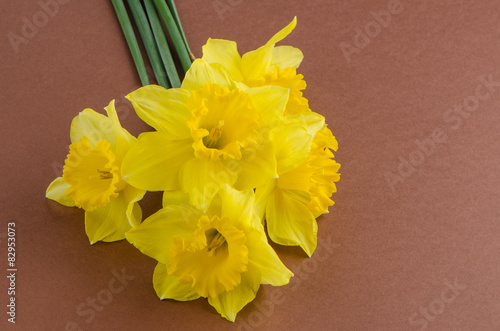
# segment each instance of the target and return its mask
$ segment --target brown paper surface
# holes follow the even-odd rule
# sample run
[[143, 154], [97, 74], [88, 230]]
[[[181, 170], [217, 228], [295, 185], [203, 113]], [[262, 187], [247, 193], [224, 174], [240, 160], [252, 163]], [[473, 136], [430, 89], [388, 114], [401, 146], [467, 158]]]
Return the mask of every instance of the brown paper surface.
[[[214, 0], [178, 1], [177, 6], [190, 46], [197, 58], [202, 55], [201, 47], [210, 37], [237, 41], [240, 54], [255, 49], [297, 16], [298, 24], [294, 32], [279, 44], [299, 47], [305, 55], [299, 70], [308, 84], [304, 94], [313, 110], [323, 115], [340, 144], [335, 158], [343, 166], [333, 208], [319, 219], [318, 249], [310, 260], [299, 248], [273, 246], [295, 276], [287, 287], [261, 286], [256, 299], [240, 312], [234, 324], [222, 319], [204, 298], [191, 302], [159, 301], [151, 284], [155, 262], [125, 241], [90, 245], [84, 231], [84, 211], [65, 207], [45, 198], [45, 189], [56, 176], [60, 176], [69, 143], [69, 128], [72, 118], [87, 107], [103, 113], [110, 100], [115, 98], [122, 125], [135, 135], [150, 129], [141, 122], [124, 96], [141, 85], [110, 1], [3, 1], [0, 8], [1, 54], [0, 169], [0, 242], [0, 330], [430, 330], [500, 330], [500, 150], [500, 6], [497, 1], [364, 0], [354, 1], [242, 1]], [[15, 221], [16, 255], [16, 324], [7, 323], [9, 276], [7, 260], [8, 225]], [[161, 194], [149, 194], [141, 203], [146, 217], [161, 205]]]

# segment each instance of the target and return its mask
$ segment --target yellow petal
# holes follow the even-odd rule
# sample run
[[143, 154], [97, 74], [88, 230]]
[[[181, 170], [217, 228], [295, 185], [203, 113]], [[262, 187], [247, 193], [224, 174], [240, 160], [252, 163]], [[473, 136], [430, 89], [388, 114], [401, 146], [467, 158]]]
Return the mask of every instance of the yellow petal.
[[299, 114], [295, 115], [298, 117], [302, 119], [306, 122], [307, 126], [308, 134], [312, 137], [314, 138], [317, 132], [325, 127], [325, 118], [321, 115], [315, 112], [310, 111], [312, 112], [303, 112]]
[[277, 43], [283, 39], [291, 33], [296, 26], [297, 22], [297, 18], [295, 16], [294, 18], [291, 23], [290, 23], [285, 27], [273, 36], [267, 43], [268, 44], [273, 44]]
[[297, 167], [307, 160], [311, 148], [312, 138], [307, 131], [306, 123], [300, 119], [296, 118], [294, 119], [287, 119], [279, 126], [272, 131], [272, 138], [277, 162], [278, 174], [281, 175]]
[[101, 140], [105, 139], [113, 145], [115, 144], [115, 136], [112, 127], [111, 122], [109, 118], [92, 110], [87, 108], [74, 117], [71, 124], [70, 134], [71, 142], [76, 143], [83, 137], [87, 137], [89, 140], [92, 146]]
[[273, 248], [269, 245], [265, 234], [263, 228], [260, 230], [249, 231], [247, 234], [247, 246], [249, 250], [249, 270], [252, 268], [259, 270], [261, 277], [260, 284], [269, 284], [275, 286], [281, 286], [289, 283], [290, 278], [293, 274], [282, 262], [277, 255]]
[[229, 76], [229, 74], [226, 70], [221, 64], [217, 63], [207, 63], [201, 59], [196, 59], [192, 64], [190, 68], [186, 74], [181, 86], [182, 89], [195, 90], [202, 88], [205, 84], [210, 83], [218, 84], [223, 87], [232, 87], [232, 81]]
[[[303, 95], [301, 91], [306, 88], [306, 83], [303, 79], [303, 75], [297, 73], [295, 67], [288, 67], [282, 70], [279, 66], [275, 66], [269, 70], [265, 76], [264, 81], [260, 83], [260, 86], [265, 86], [269, 85], [274, 86], [278, 86], [285, 88], [289, 91], [289, 97], [287, 106], [285, 111], [284, 116], [287, 117], [304, 112], [310, 112], [308, 101]], [[250, 86], [259, 86], [257, 85], [252, 85], [249, 81]]]
[[46, 191], [46, 197], [59, 203], [65, 206], [74, 207], [75, 205], [74, 199], [65, 195], [66, 190], [70, 187], [70, 184], [62, 180], [62, 177], [57, 177], [48, 187]]
[[264, 76], [268, 70], [271, 63], [273, 46], [272, 44], [270, 45], [266, 45], [261, 47], [256, 50], [245, 53], [242, 57], [241, 64], [241, 69], [245, 80], [256, 82], [264, 80]]
[[245, 190], [252, 189], [260, 185], [266, 181], [277, 177], [277, 171], [276, 160], [274, 156], [274, 151], [271, 143], [265, 142], [257, 148], [250, 148], [243, 150], [242, 159], [238, 161], [238, 168], [239, 172], [237, 180], [233, 187], [239, 190]]
[[297, 48], [290, 46], [278, 46], [273, 49], [272, 55], [272, 59], [270, 69], [272, 70], [275, 65], [283, 69], [290, 67], [298, 68], [303, 59], [303, 54], [301, 50]]
[[310, 200], [308, 192], [293, 190], [284, 190], [276, 189], [269, 199], [266, 210], [266, 220], [269, 237], [275, 242], [282, 245], [298, 245], [306, 252], [308, 256], [312, 255], [316, 247], [317, 241], [317, 224], [313, 215], [306, 206]]
[[234, 82], [234, 84], [235, 88], [236, 88], [245, 92], [250, 88], [245, 84], [241, 82]]
[[136, 138], [131, 135], [128, 131], [121, 126], [115, 107], [115, 100], [112, 100], [109, 104], [105, 109], [108, 115], [115, 138], [115, 144], [114, 149], [116, 157], [120, 160], [122, 160], [126, 153], [130, 148], [132, 144], [136, 141]]
[[182, 206], [185, 205], [189, 205], [190, 201], [189, 198], [189, 194], [186, 193], [180, 190], [176, 190], [178, 191], [166, 191], [163, 193], [162, 204], [163, 207], [166, 207], [170, 205], [178, 205]]
[[230, 76], [232, 80], [239, 81], [243, 80], [240, 66], [241, 58], [238, 52], [236, 42], [227, 40], [217, 39], [211, 39], [211, 37], [203, 47], [203, 55], [202, 60], [208, 63], [217, 63], [222, 65], [226, 69]]
[[158, 263], [154, 271], [153, 278], [153, 285], [155, 290], [157, 294], [160, 299], [172, 299], [180, 301], [189, 301], [194, 300], [200, 297], [200, 296], [193, 287], [189, 284], [179, 283], [178, 277], [168, 274], [167, 269], [165, 264]]
[[193, 158], [192, 139], [178, 140], [169, 140], [162, 132], [148, 132], [140, 135], [137, 143], [130, 149], [122, 163], [122, 175], [128, 183], [135, 187], [146, 190], [152, 191], [175, 190], [180, 188], [179, 183], [179, 172], [183, 164], [188, 160]]
[[315, 217], [328, 212], [328, 206], [335, 204], [330, 198], [332, 193], [336, 192], [336, 187], [334, 183], [340, 179], [340, 175], [338, 171], [341, 165], [332, 159], [334, 156], [331, 150], [337, 151], [338, 143], [330, 130], [326, 127], [317, 132], [311, 148], [311, 154], [308, 161], [310, 169], [313, 169], [310, 180], [311, 185], [309, 191], [311, 195], [311, 201], [307, 207], [313, 212]]
[[261, 225], [260, 220], [254, 214], [254, 193], [252, 190], [240, 191], [236, 190], [229, 186], [224, 186], [219, 193], [221, 200], [221, 210], [220, 214], [222, 218], [227, 218], [234, 224], [240, 224], [244, 226], [250, 225], [260, 230]]
[[189, 194], [191, 203], [197, 208], [206, 211], [209, 206], [211, 201], [223, 185], [228, 184], [232, 185], [236, 179], [235, 174], [229, 171], [220, 160], [204, 159], [194, 158], [185, 163], [180, 173], [180, 181], [183, 191]]
[[[315, 162], [310, 159], [307, 161], [301, 164], [297, 167], [283, 174], [281, 174], [277, 181], [277, 187], [281, 189], [295, 190], [299, 190], [309, 192], [313, 183], [312, 184], [313, 177], [318, 170], [319, 167], [311, 166]], [[317, 163], [314, 164], [317, 165]]]
[[241, 275], [241, 283], [235, 289], [221, 293], [215, 297], [209, 297], [208, 300], [209, 304], [213, 306], [221, 316], [234, 323], [237, 314], [243, 307], [254, 299], [260, 286], [260, 275], [257, 269], [251, 269]]
[[139, 225], [142, 219], [142, 212], [141, 208], [137, 202], [142, 199], [146, 191], [144, 190], [138, 189], [131, 186], [127, 185], [123, 191], [124, 196], [127, 206], [126, 214], [130, 224], [133, 227]]
[[276, 187], [276, 179], [274, 178], [265, 182], [261, 185], [256, 187], [255, 194], [255, 211], [257, 216], [262, 220], [263, 220], [265, 213], [266, 207], [270, 197], [273, 193]]
[[[274, 127], [278, 125], [283, 118], [283, 114], [288, 101], [289, 93], [287, 89], [279, 86], [265, 86], [261, 87], [250, 88], [246, 91], [250, 97], [253, 104], [260, 117], [259, 119], [263, 126]], [[265, 132], [261, 133], [265, 135]]]
[[213, 216], [220, 216], [222, 211], [222, 200], [220, 196], [220, 192], [219, 190], [219, 194], [214, 197], [211, 202], [209, 207], [206, 211], [205, 213], [208, 217], [213, 218]]
[[155, 85], [149, 85], [140, 88], [126, 96], [132, 103], [139, 117], [149, 125], [159, 131], [163, 131], [171, 139], [184, 139], [190, 137], [190, 131], [186, 124], [187, 118], [191, 115], [191, 111], [186, 105], [189, 99], [190, 95], [189, 91], [181, 89], [168, 89]]
[[200, 212], [191, 207], [185, 206], [173, 206], [173, 205], [162, 209], [146, 219], [139, 225], [129, 230], [126, 235], [127, 240], [140, 250], [144, 254], [156, 259], [158, 262], [166, 264], [170, 262], [169, 253], [172, 242], [172, 238], [178, 236], [191, 236], [196, 227]]
[[127, 211], [128, 205], [123, 194], [119, 194], [118, 197], [110, 199], [109, 203], [103, 206], [90, 211], [85, 211], [85, 230], [91, 244], [101, 241], [110, 242], [125, 239], [125, 234], [131, 227], [126, 211]]

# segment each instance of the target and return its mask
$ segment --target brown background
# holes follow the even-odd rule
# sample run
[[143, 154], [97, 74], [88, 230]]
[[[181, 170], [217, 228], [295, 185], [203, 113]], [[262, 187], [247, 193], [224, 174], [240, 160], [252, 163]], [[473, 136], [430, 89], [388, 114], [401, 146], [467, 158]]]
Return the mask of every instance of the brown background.
[[[376, 28], [372, 14], [386, 9], [393, 0], [323, 1], [276, 1], [212, 0], [178, 1], [177, 7], [194, 54], [201, 57], [201, 47], [209, 37], [237, 40], [241, 53], [256, 49], [297, 15], [299, 25], [284, 43], [300, 48], [306, 57], [299, 70], [309, 84], [305, 93], [312, 109], [324, 115], [341, 145], [336, 157], [341, 164], [342, 177], [329, 214], [319, 219], [319, 247], [310, 261], [298, 248], [276, 248], [283, 261], [296, 275], [289, 285], [277, 290], [263, 285], [255, 300], [240, 312], [234, 325], [222, 319], [204, 298], [190, 303], [158, 300], [150, 283], [155, 263], [126, 242], [90, 246], [85, 235], [82, 210], [64, 207], [44, 198], [45, 188], [60, 172], [68, 150], [70, 120], [87, 106], [101, 112], [111, 99], [116, 99], [123, 126], [136, 135], [146, 129], [123, 96], [140, 85], [110, 1], [66, 1], [47, 22], [43, 22], [40, 4], [54, 1], [1, 1], [1, 30], [0, 197], [0, 247], [1, 275], [7, 273], [6, 233], [8, 221], [16, 221], [18, 279], [16, 326], [6, 322], [7, 282], [4, 275], [0, 284], [0, 330], [62, 330], [74, 324], [81, 330], [388, 330], [418, 330], [427, 313], [427, 330], [500, 330], [500, 184], [499, 125], [500, 87], [493, 87], [491, 92], [480, 86], [480, 75], [500, 82], [500, 5], [497, 1], [401, 0], [401, 13], [391, 15], [391, 21], [364, 47], [347, 61], [341, 49], [341, 42], [354, 46], [357, 29]], [[78, 307], [106, 290], [114, 272], [123, 270], [132, 278], [92, 319], [90, 313], [78, 315]], [[11, 33], [21, 36], [25, 20], [32, 22], [34, 14], [44, 24], [15, 51], [7, 36]], [[476, 88], [490, 96], [460, 120], [449, 110], [467, 100], [473, 103]], [[415, 142], [428, 140], [436, 130], [447, 137], [423, 155]], [[150, 194], [141, 203], [147, 216], [160, 206], [160, 194]], [[405, 176], [391, 187], [385, 175], [399, 175], [398, 166]], [[417, 164], [412, 173], [401, 165], [411, 158]], [[456, 295], [448, 289], [446, 282], [459, 284]], [[216, 4], [228, 10], [216, 9]]]

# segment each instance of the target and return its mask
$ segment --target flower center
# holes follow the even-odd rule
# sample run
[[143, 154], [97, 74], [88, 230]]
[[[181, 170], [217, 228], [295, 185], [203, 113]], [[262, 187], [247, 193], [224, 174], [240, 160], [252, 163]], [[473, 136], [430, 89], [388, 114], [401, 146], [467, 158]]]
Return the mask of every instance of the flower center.
[[259, 116], [247, 93], [236, 89], [233, 90], [213, 84], [207, 84], [201, 89], [193, 92], [188, 105], [192, 112], [192, 116], [188, 119], [188, 123], [193, 139], [193, 146], [196, 158], [211, 158], [215, 160], [222, 158], [240, 159], [242, 156], [240, 148], [255, 144], [258, 136]]
[[221, 219], [217, 216], [210, 218], [204, 214], [198, 222], [198, 227], [193, 237], [187, 238], [175, 237], [170, 250], [170, 262], [168, 266], [168, 272], [179, 277], [180, 282], [191, 284], [202, 297], [214, 297], [222, 292], [231, 290], [241, 282], [241, 273], [247, 270], [248, 256], [248, 250], [246, 246], [246, 237], [244, 232], [232, 225], [229, 220]]
[[113, 175], [108, 171], [104, 171], [98, 170], [96, 171], [100, 174], [100, 178], [103, 179], [112, 179], [113, 177]]
[[217, 125], [213, 127], [209, 134], [209, 135], [204, 138], [203, 139], [204, 145], [208, 148], [215, 148], [218, 142], [222, 135], [222, 132], [224, 124], [224, 120], [220, 120], [217, 124]]
[[109, 150], [110, 144], [107, 140], [102, 140], [96, 143], [93, 148], [87, 137], [82, 137], [78, 142], [70, 145], [70, 152], [66, 158], [63, 170], [63, 180], [67, 182], [71, 185], [64, 194], [74, 198], [75, 205], [88, 211], [91, 211], [108, 203], [111, 197], [115, 197], [119, 194], [117, 192], [125, 187], [125, 182], [120, 180], [120, 173], [119, 168], [115, 163], [115, 156], [113, 152]]

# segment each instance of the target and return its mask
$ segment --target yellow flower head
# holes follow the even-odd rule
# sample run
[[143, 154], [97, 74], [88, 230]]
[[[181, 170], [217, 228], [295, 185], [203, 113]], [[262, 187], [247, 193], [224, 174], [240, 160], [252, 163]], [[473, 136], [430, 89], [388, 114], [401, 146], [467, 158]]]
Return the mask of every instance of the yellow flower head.
[[188, 105], [193, 110], [191, 115], [187, 120], [187, 124], [190, 129], [194, 141], [193, 148], [196, 156], [200, 158], [211, 158], [215, 160], [222, 158], [242, 159], [241, 148], [246, 148], [258, 142], [259, 115], [247, 93], [237, 89], [230, 90], [229, 88], [209, 83], [199, 90], [193, 91]]
[[45, 196], [66, 206], [76, 206], [85, 210], [85, 225], [87, 234], [92, 244], [100, 240], [107, 241], [114, 241], [124, 239], [124, 234], [130, 227], [139, 223], [142, 217], [141, 209], [136, 202], [141, 199], [145, 192], [128, 185], [123, 179], [121, 173], [121, 166], [123, 158], [136, 139], [121, 126], [116, 113], [113, 100], [106, 109], [108, 117], [100, 114], [90, 109], [86, 109], [73, 119], [70, 134], [72, 143], [63, 170], [63, 176], [55, 179], [49, 186]]
[[317, 224], [315, 219], [320, 215], [328, 212], [328, 207], [335, 203], [329, 198], [336, 190], [335, 184], [340, 178], [338, 171], [340, 164], [334, 161], [332, 150], [337, 151], [337, 142], [329, 129], [324, 126], [324, 120], [312, 113], [306, 118], [297, 117], [291, 118], [273, 132], [273, 142], [275, 146], [279, 177], [271, 180], [256, 188], [257, 208], [259, 216], [265, 217], [270, 238], [277, 243], [285, 245], [300, 245], [310, 257], [314, 251], [317, 243]]
[[315, 217], [328, 212], [328, 207], [333, 205], [334, 203], [330, 198], [332, 194], [336, 192], [336, 188], [335, 184], [340, 178], [340, 174], [337, 172], [340, 166], [333, 158], [334, 156], [331, 150], [336, 151], [338, 147], [338, 143], [330, 130], [325, 127], [316, 133], [316, 137], [312, 141], [311, 150], [307, 160], [298, 167], [281, 175], [276, 181], [276, 186], [280, 189], [296, 189], [305, 191], [309, 193], [311, 201], [307, 205], [309, 209]]
[[125, 183], [120, 178], [119, 166], [116, 163], [116, 156], [110, 149], [110, 143], [104, 139], [99, 141], [92, 147], [89, 139], [84, 136], [77, 142], [70, 145], [70, 151], [64, 165], [62, 180], [67, 182], [70, 186], [66, 191], [65, 196], [73, 198], [75, 205], [88, 211], [94, 210], [109, 203], [110, 199], [118, 196], [118, 190], [125, 188]]
[[233, 41], [218, 39], [209, 39], [203, 47], [203, 55], [202, 59], [205, 63], [218, 65], [225, 69], [230, 79], [236, 82], [241, 83], [249, 87], [272, 86], [280, 86], [289, 89], [290, 97], [284, 115], [288, 116], [303, 112], [309, 111], [308, 101], [303, 96], [302, 91], [307, 87], [302, 74], [297, 74], [296, 70], [299, 66], [303, 58], [302, 52], [297, 48], [289, 46], [274, 46], [280, 41], [293, 31], [296, 25], [296, 17], [292, 22], [275, 35], [263, 46], [257, 49], [246, 53], [241, 57], [237, 49], [237, 44]]
[[248, 303], [253, 300], [261, 284], [270, 284], [275, 286], [286, 285], [293, 274], [284, 266], [268, 243], [260, 219], [254, 214], [254, 191], [239, 192], [225, 185], [213, 200], [206, 213], [190, 204], [187, 195], [181, 192], [166, 192], [164, 199], [164, 208], [127, 233], [127, 239], [145, 254], [154, 258], [159, 262], [154, 273], [153, 282], [157, 295], [162, 299], [173, 299], [183, 301], [206, 297], [211, 305], [226, 319], [234, 321], [237, 313]]
[[282, 121], [289, 93], [287, 89], [275, 86], [241, 89], [237, 87], [229, 80], [220, 66], [207, 64], [197, 59], [192, 65], [179, 89], [166, 89], [153, 85], [145, 86], [127, 95], [138, 115], [158, 131], [144, 133], [139, 136], [138, 142], [127, 155], [123, 163], [122, 172], [127, 182], [136, 187], [152, 191], [182, 190], [190, 195], [192, 203], [204, 211], [221, 186], [229, 184], [240, 190], [254, 189], [256, 185], [276, 176], [276, 163], [268, 136], [270, 131]]
[[170, 264], [166, 267], [170, 273], [178, 277], [180, 282], [186, 284], [191, 284], [202, 297], [215, 297], [222, 292], [231, 290], [241, 283], [241, 273], [247, 271], [248, 259], [248, 249], [246, 245], [246, 239], [245, 232], [232, 224], [232, 220], [222, 219], [217, 215], [210, 217], [204, 215], [200, 217], [193, 237], [175, 237], [170, 251]]

